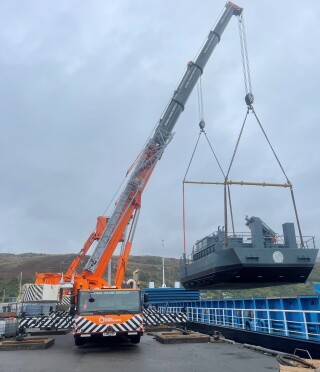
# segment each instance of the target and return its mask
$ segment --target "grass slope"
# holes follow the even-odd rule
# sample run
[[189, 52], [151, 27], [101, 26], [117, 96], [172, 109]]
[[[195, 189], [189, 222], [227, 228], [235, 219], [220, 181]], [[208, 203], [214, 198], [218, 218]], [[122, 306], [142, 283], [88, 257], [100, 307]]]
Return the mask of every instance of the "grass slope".
[[[35, 281], [35, 272], [60, 272], [61, 270], [65, 272], [75, 256], [74, 254], [56, 255], [27, 253], [18, 255], [10, 254], [0, 254], [0, 303], [5, 290], [6, 297], [13, 297], [17, 296], [19, 285], [19, 278], [22, 271], [23, 283], [31, 283]], [[302, 284], [265, 288], [250, 290], [235, 290], [231, 291], [209, 290], [203, 292], [203, 298], [207, 297], [220, 298], [225, 296], [236, 297], [288, 297], [300, 295], [310, 295], [314, 294], [313, 283], [320, 282], [320, 262], [314, 268], [306, 284]], [[142, 288], [147, 287], [149, 282], [155, 282], [156, 287], [161, 286], [162, 282], [162, 258], [157, 256], [131, 256], [127, 268], [127, 278], [131, 277], [134, 270], [139, 269], [139, 277]], [[174, 286], [174, 282], [179, 280], [179, 259], [169, 258], [165, 258], [165, 276], [167, 286]], [[112, 273], [117, 266], [117, 257], [112, 258]], [[83, 269], [80, 266], [79, 270]]]

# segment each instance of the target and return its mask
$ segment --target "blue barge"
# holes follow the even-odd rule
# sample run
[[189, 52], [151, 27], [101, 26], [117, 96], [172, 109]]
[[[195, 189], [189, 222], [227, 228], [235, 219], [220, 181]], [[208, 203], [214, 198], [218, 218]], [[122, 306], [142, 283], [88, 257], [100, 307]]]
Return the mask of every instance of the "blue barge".
[[194, 322], [231, 328], [254, 332], [267, 333], [272, 335], [289, 337], [320, 342], [320, 296], [300, 296], [289, 298], [249, 298], [191, 301], [176, 301], [164, 303], [154, 304], [161, 313], [175, 313], [183, 311], [186, 312], [188, 322]]

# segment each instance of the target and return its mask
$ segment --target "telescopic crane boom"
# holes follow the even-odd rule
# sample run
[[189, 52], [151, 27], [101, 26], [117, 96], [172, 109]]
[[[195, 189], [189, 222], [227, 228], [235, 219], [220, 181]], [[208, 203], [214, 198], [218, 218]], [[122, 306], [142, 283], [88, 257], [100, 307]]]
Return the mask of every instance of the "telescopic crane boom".
[[[112, 285], [103, 279], [103, 275], [119, 242], [124, 241], [126, 229], [130, 226], [128, 237], [122, 246], [115, 278], [115, 287], [120, 288], [122, 284], [130, 252], [141, 205], [141, 195], [157, 163], [173, 136], [172, 132], [177, 121], [184, 108], [187, 101], [214, 49], [219, 42], [226, 27], [233, 15], [239, 16], [242, 12], [241, 8], [231, 2], [227, 2], [224, 10], [214, 29], [210, 31], [208, 36], [202, 48], [194, 62], [189, 62], [185, 73], [162, 116], [158, 122], [153, 134], [149, 139], [137, 160], [124, 189], [119, 198], [110, 218], [100, 217], [98, 221], [96, 231], [92, 233], [64, 276], [56, 273], [37, 273], [36, 284], [57, 284], [62, 281], [69, 282], [74, 281], [73, 294], [80, 288], [88, 288], [107, 286]], [[76, 274], [75, 269], [83, 259], [94, 240], [99, 240], [82, 273]]]
[[[162, 116], [138, 158], [125, 186], [93, 252], [81, 274], [73, 274], [71, 280], [61, 283], [59, 289], [71, 290], [71, 299], [70, 313], [75, 315], [74, 328], [74, 334], [75, 344], [79, 346], [90, 340], [100, 340], [106, 337], [127, 337], [134, 343], [138, 343], [143, 332], [143, 323], [140, 292], [135, 288], [121, 288], [130, 252], [141, 205], [141, 196], [156, 165], [173, 136], [172, 131], [189, 97], [213, 51], [220, 40], [221, 36], [232, 16], [241, 14], [243, 9], [230, 2], [228, 2], [214, 29], [209, 34], [199, 54], [194, 62], [189, 62], [185, 73]], [[123, 242], [114, 285], [103, 279], [103, 275], [119, 242]], [[45, 278], [38, 277], [38, 284], [45, 283]], [[129, 237], [125, 240], [127, 229]], [[80, 255], [83, 259], [83, 250]]]
[[[172, 131], [191, 93], [199, 78], [202, 74], [205, 66], [217, 44], [218, 44], [225, 29], [232, 16], [241, 14], [242, 9], [231, 2], [228, 2], [223, 13], [218, 22], [213, 30], [211, 30], [205, 43], [197, 57], [195, 62], [189, 62], [186, 71], [162, 117], [160, 119], [151, 138], [149, 139], [140, 156], [121, 195], [104, 231], [96, 247], [86, 265], [83, 274], [83, 279], [87, 279], [93, 286], [96, 282], [97, 278], [101, 278], [114, 252], [121, 237], [131, 219], [135, 220], [131, 223], [135, 224], [141, 204], [141, 195], [158, 161], [161, 157], [166, 147], [173, 136]], [[123, 255], [124, 261], [128, 258], [130, 251], [134, 230], [128, 242], [127, 242], [125, 251]], [[121, 283], [124, 271], [117, 275], [117, 285]]]

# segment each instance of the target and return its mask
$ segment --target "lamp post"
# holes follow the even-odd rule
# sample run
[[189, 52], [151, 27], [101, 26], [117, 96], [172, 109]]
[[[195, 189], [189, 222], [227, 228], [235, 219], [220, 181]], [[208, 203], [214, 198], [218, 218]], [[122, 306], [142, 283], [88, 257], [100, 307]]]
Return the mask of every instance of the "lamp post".
[[65, 263], [62, 259], [60, 262], [60, 272], [62, 275], [62, 264], [66, 264]]
[[21, 301], [22, 293], [22, 272], [21, 272], [18, 278], [19, 284], [19, 289], [18, 296], [17, 300], [20, 301]]
[[162, 283], [162, 288], [165, 288], [166, 287], [165, 280], [165, 273], [164, 258], [164, 240], [162, 240], [162, 280], [163, 278]]

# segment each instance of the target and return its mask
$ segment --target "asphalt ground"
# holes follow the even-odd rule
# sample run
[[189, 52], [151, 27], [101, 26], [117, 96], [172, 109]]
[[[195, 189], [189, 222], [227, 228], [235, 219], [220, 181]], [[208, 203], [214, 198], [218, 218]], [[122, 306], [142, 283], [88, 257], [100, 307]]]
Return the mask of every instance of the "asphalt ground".
[[48, 349], [40, 350], [0, 351], [0, 372], [14, 372], [18, 371], [29, 372], [90, 372], [115, 371], [120, 372], [124, 371], [133, 372], [162, 371], [169, 372], [203, 372], [239, 372], [278, 371], [278, 365], [274, 357], [244, 348], [240, 345], [224, 343], [174, 344], [161, 344], [149, 335], [143, 335], [140, 344], [135, 345], [125, 341], [112, 345], [87, 344], [80, 347], [75, 347], [72, 332], [66, 335], [55, 336], [55, 344]]

